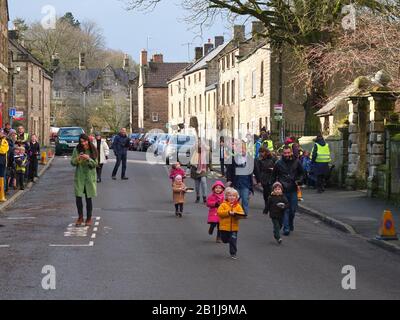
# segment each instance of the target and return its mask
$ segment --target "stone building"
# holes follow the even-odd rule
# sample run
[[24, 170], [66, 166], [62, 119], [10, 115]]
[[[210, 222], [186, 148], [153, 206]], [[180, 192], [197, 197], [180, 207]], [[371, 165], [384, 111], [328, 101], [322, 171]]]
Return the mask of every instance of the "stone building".
[[109, 65], [103, 68], [87, 68], [85, 61], [85, 54], [81, 52], [78, 67], [70, 70], [64, 70], [58, 67], [58, 62], [56, 56], [54, 60], [54, 78], [52, 102], [52, 125], [57, 126], [81, 126], [88, 130], [98, 130], [104, 133], [113, 133], [118, 132], [121, 127], [131, 128], [132, 132], [137, 130], [138, 109], [137, 106], [137, 86], [138, 80], [137, 73], [130, 67], [128, 56], [121, 62], [122, 68], [114, 68]]
[[4, 126], [3, 125], [3, 117], [8, 114], [8, 106], [10, 92], [9, 85], [9, 72], [8, 68], [9, 64], [8, 49], [8, 24], [9, 20], [8, 1], [6, 0], [0, 0], [0, 127]]
[[9, 31], [9, 50], [12, 75], [12, 88], [14, 93], [11, 100], [15, 103], [15, 107], [18, 114], [14, 125], [19, 124], [23, 125], [28, 133], [37, 135], [42, 145], [48, 145], [50, 133], [50, 107], [52, 79], [50, 72], [44, 68], [43, 64], [38, 60], [26, 49], [18, 42], [18, 36], [17, 31]]
[[163, 61], [163, 54], [155, 54], [149, 62], [147, 51], [143, 50], [142, 49], [140, 59], [140, 72], [138, 86], [138, 111], [139, 115], [138, 122], [138, 126], [141, 131], [147, 132], [153, 129], [159, 129], [167, 132], [168, 130], [167, 125], [169, 121], [169, 112], [168, 91], [169, 93], [168, 81], [172, 78], [180, 71], [188, 66], [188, 63], [167, 63]]
[[289, 52], [283, 52], [282, 59], [279, 59], [278, 53], [269, 46], [266, 41], [257, 35], [263, 31], [263, 24], [255, 20], [252, 24], [252, 37], [246, 40], [244, 26], [235, 26], [231, 47], [220, 55], [220, 70], [219, 79], [220, 127], [225, 129], [236, 138], [259, 133], [260, 129], [264, 126], [278, 137], [278, 122], [274, 116], [274, 105], [279, 104], [284, 104], [284, 118], [286, 125], [293, 123], [300, 126], [304, 123], [304, 109], [302, 105], [304, 98], [295, 93], [291, 84], [291, 76], [289, 70], [289, 62], [291, 57]]
[[219, 35], [212, 44], [210, 40], [202, 47], [195, 48], [195, 62], [176, 75], [173, 79], [169, 81], [169, 103], [170, 113], [169, 120], [172, 126], [170, 132], [174, 132], [184, 128], [186, 133], [197, 134], [202, 138], [214, 140], [217, 135], [217, 119], [216, 115], [217, 107], [218, 60], [216, 58], [221, 51], [225, 49], [224, 38]]

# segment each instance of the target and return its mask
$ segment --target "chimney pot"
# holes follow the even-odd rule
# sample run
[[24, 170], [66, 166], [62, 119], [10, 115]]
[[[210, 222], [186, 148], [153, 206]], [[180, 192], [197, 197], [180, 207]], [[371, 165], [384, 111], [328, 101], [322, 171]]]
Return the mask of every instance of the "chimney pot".
[[213, 50], [214, 46], [213, 44], [209, 42], [209, 43], [204, 44], [204, 56], [206, 55]]
[[235, 25], [233, 29], [233, 40], [238, 41], [244, 41], [245, 39], [245, 26], [243, 25]]
[[129, 67], [130, 63], [128, 54], [125, 54], [123, 64], [123, 68], [125, 71], [129, 71]]
[[85, 59], [85, 55], [86, 57], [85, 53], [81, 52], [79, 55], [79, 70], [85, 70], [86, 68]]
[[155, 63], [163, 63], [163, 54], [154, 54], [152, 60]]

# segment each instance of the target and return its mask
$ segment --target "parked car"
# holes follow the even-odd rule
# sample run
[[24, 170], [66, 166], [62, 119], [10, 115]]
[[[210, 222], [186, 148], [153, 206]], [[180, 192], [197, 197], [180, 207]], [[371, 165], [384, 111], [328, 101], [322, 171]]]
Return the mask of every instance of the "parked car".
[[129, 150], [132, 151], [136, 151], [137, 147], [137, 143], [136, 145], [135, 143], [140, 136], [142, 134], [138, 133], [135, 133], [130, 135], [130, 143]]
[[67, 153], [72, 153], [72, 152], [78, 144], [79, 142], [79, 138], [81, 134], [85, 133], [83, 129], [79, 127], [62, 127], [58, 132], [57, 136], [55, 140], [55, 151], [56, 155], [61, 155]]
[[168, 166], [172, 162], [180, 161], [183, 165], [190, 164], [190, 159], [196, 147], [197, 140], [195, 136], [181, 135], [172, 135], [169, 140], [169, 142], [166, 146], [162, 155], [164, 161]]
[[164, 152], [166, 146], [168, 145], [171, 135], [167, 134], [163, 134], [159, 136], [158, 136], [156, 141], [155, 141], [153, 145], [154, 153], [157, 157], [157, 155], [162, 155]]
[[150, 134], [146, 134], [142, 139], [139, 145], [139, 151], [141, 151], [145, 152], [156, 142], [157, 138], [160, 134], [152, 133]]

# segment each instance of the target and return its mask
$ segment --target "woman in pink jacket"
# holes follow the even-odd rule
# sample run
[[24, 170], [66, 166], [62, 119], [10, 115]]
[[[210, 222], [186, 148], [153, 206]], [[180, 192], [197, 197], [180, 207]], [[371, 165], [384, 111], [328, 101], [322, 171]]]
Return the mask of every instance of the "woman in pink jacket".
[[217, 228], [217, 237], [216, 242], [219, 243], [221, 242], [219, 227], [219, 217], [217, 211], [218, 207], [224, 202], [224, 194], [225, 186], [221, 181], [217, 181], [212, 187], [212, 193], [208, 196], [207, 201], [207, 207], [209, 208], [208, 217], [208, 224], [210, 225], [209, 230], [209, 234], [212, 235], [216, 226]]

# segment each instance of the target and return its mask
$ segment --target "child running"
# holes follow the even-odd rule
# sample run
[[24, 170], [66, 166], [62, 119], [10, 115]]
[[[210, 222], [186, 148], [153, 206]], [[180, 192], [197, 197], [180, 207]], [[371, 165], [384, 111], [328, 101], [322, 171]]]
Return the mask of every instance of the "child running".
[[209, 208], [208, 217], [208, 224], [210, 225], [209, 230], [209, 234], [212, 235], [217, 226], [217, 235], [216, 242], [219, 243], [221, 242], [220, 230], [219, 227], [219, 217], [217, 211], [218, 207], [224, 202], [224, 194], [225, 186], [221, 181], [217, 181], [212, 187], [212, 193], [208, 196], [207, 201], [207, 207]]
[[288, 199], [283, 194], [283, 188], [281, 182], [275, 182], [272, 187], [272, 192], [269, 198], [268, 203], [268, 211], [273, 224], [273, 232], [275, 240], [280, 244], [282, 243], [280, 232], [282, 228], [283, 224], [283, 218], [285, 209], [289, 207]]
[[176, 176], [178, 175], [182, 176], [183, 181], [186, 177], [186, 174], [184, 170], [181, 167], [181, 166], [180, 162], [175, 162], [177, 163], [173, 164], [170, 172], [170, 176], [169, 176], [173, 184], [174, 181]]
[[220, 229], [221, 237], [223, 243], [229, 243], [229, 247], [230, 253], [232, 259], [237, 259], [237, 239], [239, 228], [239, 220], [246, 217], [242, 207], [239, 202], [239, 193], [235, 189], [231, 188], [226, 188], [225, 193], [225, 200], [219, 207], [217, 211], [220, 219], [219, 225]]
[[183, 205], [185, 201], [186, 186], [183, 182], [183, 177], [180, 175], [176, 175], [172, 186], [173, 190], [173, 199], [175, 206], [175, 213], [177, 217], [182, 217], [183, 209]]

